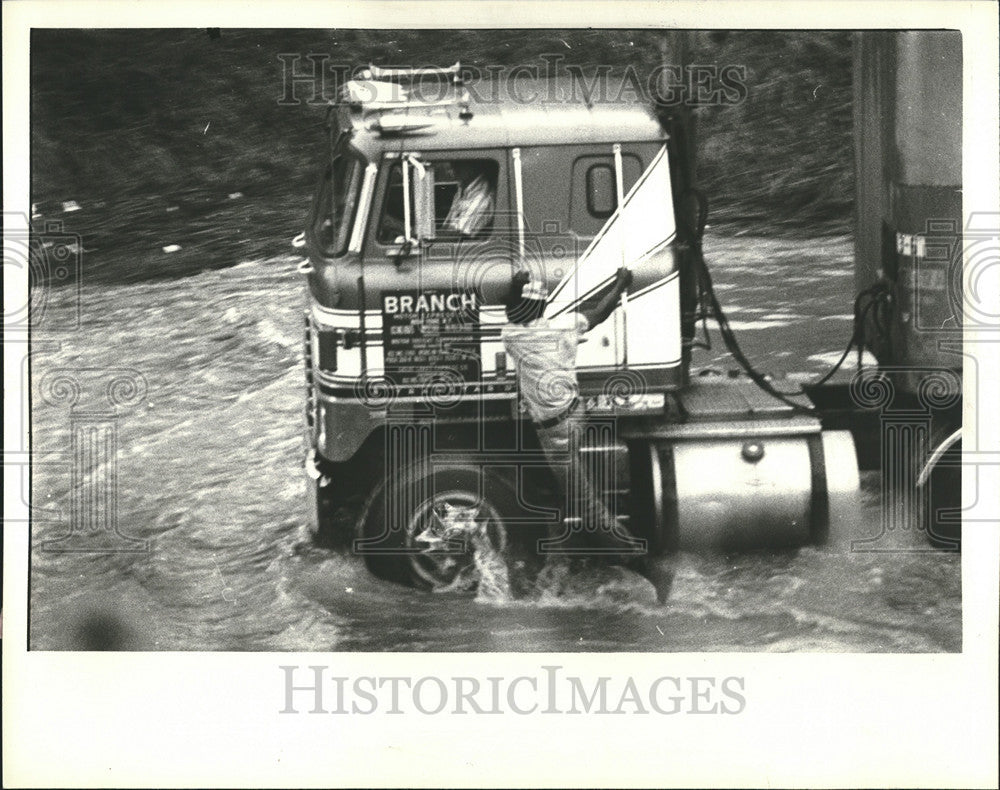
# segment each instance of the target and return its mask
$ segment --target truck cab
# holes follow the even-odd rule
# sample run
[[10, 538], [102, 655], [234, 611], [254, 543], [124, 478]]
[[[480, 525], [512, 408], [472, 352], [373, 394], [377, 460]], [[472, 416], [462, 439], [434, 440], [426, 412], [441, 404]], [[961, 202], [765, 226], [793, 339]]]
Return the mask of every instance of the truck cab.
[[[822, 444], [819, 422], [793, 414], [786, 404], [690, 387], [688, 368], [698, 302], [698, 277], [693, 254], [699, 232], [683, 114], [658, 113], [638, 100], [599, 101], [577, 80], [509, 80], [464, 85], [459, 63], [448, 69], [402, 70], [371, 67], [346, 84], [329, 112], [329, 143], [305, 232], [307, 297], [305, 320], [307, 470], [319, 536], [349, 544], [379, 576], [436, 587], [452, 583], [469, 565], [471, 524], [500, 551], [566, 525], [559, 492], [547, 491], [546, 465], [517, 396], [516, 372], [503, 347], [504, 305], [514, 274], [522, 270], [548, 285], [551, 315], [580, 308], [606, 294], [618, 266], [627, 266], [634, 276], [627, 297], [609, 319], [586, 334], [577, 358], [580, 397], [586, 404], [591, 437], [582, 454], [609, 505], [662, 552], [681, 544], [680, 521], [694, 525], [687, 534], [733, 542], [741, 528], [717, 524], [693, 506], [682, 519], [675, 505], [683, 476], [674, 472], [679, 451], [693, 470], [730, 454], [758, 480], [792, 459], [802, 461], [806, 477], [794, 485], [827, 498], [838, 486], [818, 488], [808, 471], [827, 455], [853, 453], [841, 435]], [[815, 538], [797, 505], [778, 504], [793, 543]], [[745, 447], [773, 429], [768, 420], [781, 423], [766, 463]], [[358, 523], [339, 524], [333, 514], [348, 499], [364, 500]], [[702, 415], [712, 424], [707, 433], [691, 427]], [[800, 503], [799, 491], [776, 500]]]

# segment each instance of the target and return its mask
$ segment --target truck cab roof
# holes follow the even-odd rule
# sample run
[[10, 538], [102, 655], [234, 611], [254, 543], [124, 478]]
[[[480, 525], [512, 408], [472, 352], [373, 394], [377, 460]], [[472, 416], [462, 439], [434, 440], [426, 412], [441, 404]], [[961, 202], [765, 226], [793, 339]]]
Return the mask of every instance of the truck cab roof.
[[339, 130], [350, 132], [352, 145], [371, 161], [380, 158], [381, 153], [405, 149], [440, 150], [597, 143], [620, 143], [663, 140], [667, 136], [649, 105], [637, 99], [610, 95], [611, 91], [589, 90], [589, 85], [576, 78], [551, 79], [514, 78], [480, 82], [466, 86], [444, 81], [405, 84], [376, 80], [350, 81], [345, 87], [337, 112]]

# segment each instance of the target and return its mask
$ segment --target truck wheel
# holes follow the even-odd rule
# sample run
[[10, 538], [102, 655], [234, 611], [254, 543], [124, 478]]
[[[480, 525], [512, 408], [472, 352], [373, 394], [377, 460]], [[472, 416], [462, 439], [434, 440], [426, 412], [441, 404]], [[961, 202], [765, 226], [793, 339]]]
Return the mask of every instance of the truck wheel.
[[961, 550], [961, 461], [962, 445], [960, 440], [942, 454], [924, 482], [928, 489], [926, 504], [919, 512], [920, 526], [925, 532], [930, 543], [937, 548], [955, 550]]
[[363, 556], [368, 569], [379, 578], [436, 591], [473, 589], [481, 580], [476, 561], [477, 553], [501, 574], [507, 571], [499, 567], [508, 561], [511, 544], [507, 520], [516, 510], [516, 496], [508, 485], [491, 472], [457, 464], [413, 471], [393, 481], [383, 481], [368, 500], [360, 521], [360, 539], [355, 542], [355, 551]]

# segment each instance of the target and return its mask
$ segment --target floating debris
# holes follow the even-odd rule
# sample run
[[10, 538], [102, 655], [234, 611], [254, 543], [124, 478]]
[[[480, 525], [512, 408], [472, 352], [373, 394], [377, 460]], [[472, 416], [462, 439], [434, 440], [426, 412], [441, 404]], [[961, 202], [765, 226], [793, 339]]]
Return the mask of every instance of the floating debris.
[[[77, 242], [69, 242], [59, 246], [72, 254], [76, 254], [88, 251]], [[44, 241], [42, 244], [42, 249], [45, 250], [51, 249], [57, 246], [56, 242], [48, 241]]]
[[243, 197], [243, 193], [238, 191], [236, 192], [230, 193], [228, 196], [230, 200], [235, 199], [241, 198]]
[[76, 201], [71, 200], [67, 201], [62, 201], [62, 208], [64, 213], [68, 213], [80, 210], [81, 207], [78, 205]]
[[746, 321], [734, 320], [729, 322], [731, 328], [738, 331], [749, 331], [769, 329], [771, 328], [788, 326], [790, 322], [783, 320], [750, 320]]
[[172, 253], [181, 250], [181, 246], [176, 244], [171, 244], [163, 247], [162, 249], [164, 253]]
[[179, 210], [179, 206], [169, 206], [166, 208], [166, 212], [171, 213], [169, 212], [174, 212]]
[[[811, 355], [807, 358], [808, 360], [823, 363], [829, 365], [835, 364], [844, 353], [841, 351], [832, 351], [823, 353]], [[865, 349], [862, 358], [862, 366], [866, 367], [871, 366], [877, 366], [879, 362]], [[850, 359], [853, 365], [856, 358], [856, 354], [852, 352]]]

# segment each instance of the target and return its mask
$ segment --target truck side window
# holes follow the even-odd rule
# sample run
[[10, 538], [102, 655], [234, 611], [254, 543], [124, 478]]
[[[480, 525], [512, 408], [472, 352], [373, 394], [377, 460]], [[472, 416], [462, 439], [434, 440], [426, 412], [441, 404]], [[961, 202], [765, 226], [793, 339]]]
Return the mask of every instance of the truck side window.
[[[585, 237], [595, 235], [617, 208], [617, 194], [613, 154], [592, 154], [575, 157], [572, 167], [572, 182], [570, 198], [570, 225], [573, 231]], [[624, 153], [622, 157], [623, 173], [623, 186], [626, 196], [644, 170], [641, 159], [633, 153]]]
[[617, 206], [617, 200], [614, 169], [609, 165], [601, 163], [592, 165], [587, 169], [586, 178], [587, 210], [594, 218], [605, 219], [611, 216]]
[[[437, 239], [485, 239], [492, 230], [499, 166], [494, 159], [457, 159], [426, 162], [426, 166], [433, 168], [434, 180], [435, 231]], [[392, 243], [404, 234], [404, 212], [402, 164], [396, 161], [390, 169], [384, 203], [377, 233], [378, 242], [385, 244]], [[411, 192], [411, 208], [415, 203]]]
[[397, 162], [392, 165], [389, 171], [388, 182], [384, 203], [378, 229], [378, 241], [382, 243], [391, 243], [404, 234], [404, 211], [402, 165]]
[[327, 256], [337, 256], [345, 253], [350, 236], [355, 213], [361, 176], [363, 169], [361, 161], [353, 156], [339, 155], [332, 165], [327, 166], [320, 192], [313, 228], [320, 246]]

